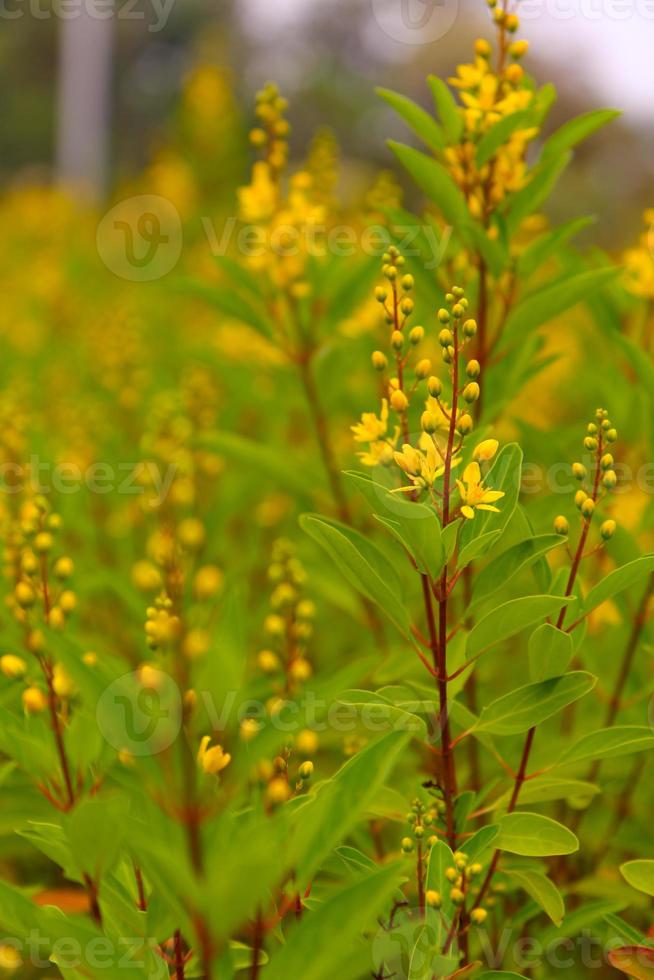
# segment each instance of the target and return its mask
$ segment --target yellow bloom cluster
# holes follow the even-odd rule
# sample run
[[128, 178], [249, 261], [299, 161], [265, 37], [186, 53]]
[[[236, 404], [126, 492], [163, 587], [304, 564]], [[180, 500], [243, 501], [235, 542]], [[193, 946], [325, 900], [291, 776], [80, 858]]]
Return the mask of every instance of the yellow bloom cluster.
[[264, 623], [268, 646], [259, 652], [257, 662], [259, 669], [274, 678], [276, 694], [290, 694], [311, 677], [312, 667], [307, 655], [307, 645], [313, 633], [314, 603], [304, 595], [306, 572], [296, 556], [292, 544], [285, 539], [278, 539], [273, 546], [271, 563], [267, 574], [274, 587], [270, 599], [270, 611]]
[[448, 80], [459, 91], [464, 127], [459, 142], [445, 149], [445, 162], [452, 176], [465, 195], [472, 215], [484, 222], [507, 194], [518, 190], [524, 185], [527, 168], [525, 157], [528, 144], [538, 133], [537, 127], [524, 125], [514, 130], [485, 163], [477, 164], [477, 152], [480, 142], [501, 120], [531, 106], [535, 97], [532, 89], [528, 86], [523, 68], [518, 62], [527, 51], [527, 43], [523, 41], [510, 43], [507, 37], [518, 29], [518, 18], [496, 7], [494, 19], [498, 29], [498, 55], [496, 67], [491, 64], [492, 48], [483, 38], [476, 42], [474, 62], [458, 66], [456, 76]]

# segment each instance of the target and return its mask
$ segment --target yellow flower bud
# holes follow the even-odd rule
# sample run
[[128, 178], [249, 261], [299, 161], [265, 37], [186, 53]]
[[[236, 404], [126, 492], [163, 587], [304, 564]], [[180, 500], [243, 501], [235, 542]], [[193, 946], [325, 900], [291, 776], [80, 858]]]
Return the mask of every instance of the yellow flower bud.
[[423, 380], [429, 376], [432, 367], [430, 359], [425, 358], [418, 362], [415, 368], [415, 375], [418, 380]]
[[479, 907], [472, 910], [470, 916], [472, 922], [476, 925], [482, 925], [486, 921], [488, 913], [485, 909]]
[[73, 573], [74, 568], [72, 560], [68, 557], [63, 556], [59, 558], [56, 562], [53, 569], [55, 576], [61, 579], [69, 578]]
[[0, 669], [5, 676], [11, 679], [18, 679], [24, 676], [27, 670], [27, 664], [21, 657], [11, 654], [7, 654], [0, 657]]
[[223, 571], [214, 565], [206, 565], [198, 569], [193, 581], [193, 588], [195, 596], [200, 600], [205, 600], [214, 596], [219, 593], [222, 587], [224, 579]]
[[371, 358], [374, 369], [381, 372], [385, 370], [387, 366], [388, 362], [386, 356], [380, 351], [374, 351]]
[[20, 607], [25, 609], [33, 606], [36, 600], [36, 594], [29, 584], [21, 581], [15, 586], [14, 595]]
[[602, 539], [606, 541], [611, 539], [614, 536], [617, 526], [615, 521], [611, 519], [607, 520], [601, 525], [600, 532]]
[[77, 603], [77, 599], [75, 593], [69, 589], [61, 593], [59, 600], [59, 604], [64, 614], [69, 615], [75, 610]]
[[312, 777], [314, 770], [314, 766], [313, 762], [309, 761], [304, 761], [300, 766], [298, 772], [299, 776], [303, 781], [307, 781]]
[[269, 804], [275, 806], [283, 803], [288, 800], [291, 794], [291, 790], [286, 779], [282, 776], [278, 776], [269, 782], [266, 792], [266, 799]]
[[34, 547], [37, 552], [41, 554], [48, 552], [53, 546], [53, 536], [48, 532], [44, 531], [37, 534], [34, 539]]
[[22, 701], [25, 711], [31, 714], [37, 714], [46, 710], [48, 703], [46, 696], [37, 686], [31, 686], [24, 690], [22, 696]]
[[555, 533], [565, 537], [569, 532], [569, 523], [567, 519], [562, 515], [555, 517], [554, 526]]
[[197, 518], [189, 517], [180, 522], [177, 532], [178, 539], [185, 548], [192, 551], [197, 550], [203, 545], [206, 535], [205, 527], [201, 521]]
[[587, 472], [586, 467], [582, 464], [577, 462], [572, 465], [572, 471], [574, 478], [580, 481], [586, 477]]
[[594, 513], [595, 508], [595, 504], [592, 498], [587, 498], [583, 503], [581, 507], [581, 512], [584, 517], [588, 519], [592, 517]]
[[463, 398], [467, 403], [471, 404], [478, 400], [480, 393], [480, 388], [477, 382], [471, 382], [466, 385], [463, 391]]
[[428, 381], [428, 389], [429, 393], [432, 397], [437, 398], [441, 395], [443, 387], [441, 382], [439, 378], [435, 376], [431, 376]]
[[460, 888], [456, 887], [451, 889], [450, 893], [450, 897], [452, 901], [455, 905], [460, 905], [464, 903], [465, 897], [464, 893], [462, 892]]
[[456, 426], [457, 430], [460, 434], [465, 436], [471, 432], [473, 428], [473, 421], [471, 416], [466, 413], [461, 416], [458, 421]]
[[390, 398], [390, 402], [393, 409], [397, 412], [405, 412], [408, 406], [408, 399], [404, 392], [400, 390], [394, 390]]
[[453, 335], [449, 329], [444, 329], [440, 331], [438, 339], [440, 344], [442, 348], [447, 348], [451, 346], [453, 342]]
[[401, 351], [404, 345], [404, 337], [401, 331], [397, 330], [394, 330], [391, 336], [391, 344], [394, 350]]
[[475, 336], [477, 331], [477, 322], [473, 319], [468, 319], [463, 325], [463, 332], [465, 337], [469, 339]]
[[412, 345], [416, 345], [420, 343], [424, 338], [424, 328], [421, 326], [416, 326], [411, 329], [409, 336], [409, 339]]
[[442, 898], [439, 892], [430, 889], [425, 892], [425, 899], [428, 906], [434, 908], [440, 908], [442, 905]]
[[473, 459], [480, 462], [487, 462], [494, 458], [499, 447], [499, 442], [494, 439], [487, 439], [478, 444], [473, 451]]
[[295, 750], [301, 755], [306, 757], [314, 755], [317, 751], [319, 746], [319, 739], [317, 733], [310, 729], [304, 729], [299, 732], [295, 739]]
[[402, 289], [406, 291], [410, 291], [414, 286], [414, 280], [412, 275], [407, 274], [402, 277], [401, 283]]
[[229, 765], [231, 758], [230, 753], [225, 753], [221, 745], [210, 747], [211, 737], [207, 735], [202, 738], [198, 752], [197, 758], [198, 764], [205, 774], [216, 775]]
[[614, 470], [609, 470], [605, 472], [602, 480], [603, 486], [608, 489], [613, 489], [617, 484], [617, 476]]
[[475, 380], [479, 377], [481, 371], [481, 367], [479, 361], [475, 359], [471, 359], [468, 363], [466, 367], [466, 374], [470, 379]]
[[475, 53], [480, 57], [485, 58], [489, 58], [492, 52], [491, 46], [489, 42], [485, 39], [477, 39], [475, 42]]
[[450, 321], [450, 314], [448, 310], [444, 308], [440, 308], [437, 314], [438, 319], [441, 324], [448, 324]]

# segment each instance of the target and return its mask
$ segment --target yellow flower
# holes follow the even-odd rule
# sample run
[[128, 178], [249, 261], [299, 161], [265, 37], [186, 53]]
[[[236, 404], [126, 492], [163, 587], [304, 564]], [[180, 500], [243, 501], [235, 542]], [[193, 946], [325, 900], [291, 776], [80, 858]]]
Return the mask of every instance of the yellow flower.
[[355, 442], [363, 443], [368, 442], [372, 443], [384, 438], [387, 432], [389, 411], [387, 399], [383, 399], [381, 409], [380, 417], [377, 417], [375, 413], [369, 412], [363, 413], [361, 417], [361, 422], [351, 427], [354, 437]]
[[[408, 444], [404, 444], [401, 452], [394, 452], [394, 458], [396, 463], [407, 475], [411, 481], [411, 485], [398, 488], [394, 492], [411, 492], [415, 489], [431, 488], [439, 477], [443, 475], [444, 469], [441, 456], [437, 449], [433, 439], [424, 433], [420, 440], [420, 448], [418, 449]], [[452, 465], [456, 465], [458, 461], [453, 461]]]
[[273, 178], [268, 164], [259, 160], [253, 167], [251, 184], [238, 190], [241, 219], [245, 222], [255, 224], [269, 220], [273, 215], [277, 206], [278, 196], [278, 187]]
[[197, 757], [198, 764], [206, 774], [216, 775], [228, 766], [231, 760], [231, 754], [225, 753], [221, 745], [217, 745], [210, 748], [211, 736], [204, 736], [201, 741]]
[[387, 399], [383, 399], [379, 418], [373, 412], [363, 413], [360, 422], [351, 427], [355, 442], [362, 443], [369, 443], [369, 450], [358, 454], [359, 458], [367, 466], [373, 467], [380, 463], [386, 465], [391, 462], [393, 449], [396, 445], [399, 434], [399, 428], [395, 429], [393, 436], [388, 436], [388, 421], [389, 411]]
[[504, 492], [489, 490], [484, 487], [481, 477], [481, 472], [478, 462], [472, 462], [465, 468], [462, 481], [457, 480], [457, 484], [463, 505], [461, 509], [461, 514], [469, 520], [475, 517], [475, 509], [488, 511], [499, 512], [493, 504], [504, 496]]

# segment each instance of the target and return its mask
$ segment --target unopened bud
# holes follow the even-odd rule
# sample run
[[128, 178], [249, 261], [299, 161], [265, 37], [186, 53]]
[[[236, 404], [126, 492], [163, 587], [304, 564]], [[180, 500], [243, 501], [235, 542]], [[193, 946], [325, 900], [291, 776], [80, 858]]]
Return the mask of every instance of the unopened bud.
[[372, 355], [372, 362], [374, 369], [381, 372], [386, 369], [388, 362], [386, 357], [383, 352], [379, 351], [374, 351]]
[[601, 525], [600, 532], [602, 539], [606, 541], [611, 539], [614, 535], [617, 527], [616, 522], [612, 519], [607, 520]]
[[554, 529], [557, 534], [564, 536], [569, 533], [569, 523], [567, 519], [562, 515], [560, 515], [555, 518], [554, 525]]
[[463, 391], [463, 397], [466, 402], [470, 404], [474, 403], [480, 397], [480, 386], [475, 382], [471, 382], [466, 385]]
[[466, 367], [466, 374], [470, 379], [475, 380], [479, 377], [481, 371], [481, 367], [479, 361], [475, 359], [469, 361]]
[[421, 326], [416, 326], [411, 329], [409, 336], [409, 339], [412, 345], [416, 345], [420, 343], [424, 338], [424, 328]]
[[408, 406], [408, 401], [407, 397], [403, 391], [398, 389], [393, 392], [390, 398], [392, 408], [397, 412], [404, 412]]
[[415, 368], [415, 375], [419, 380], [423, 380], [429, 376], [431, 369], [432, 365], [430, 360], [425, 358], [418, 362]]
[[443, 387], [441, 382], [439, 378], [435, 376], [431, 376], [428, 381], [428, 392], [432, 397], [437, 398], [441, 395]]

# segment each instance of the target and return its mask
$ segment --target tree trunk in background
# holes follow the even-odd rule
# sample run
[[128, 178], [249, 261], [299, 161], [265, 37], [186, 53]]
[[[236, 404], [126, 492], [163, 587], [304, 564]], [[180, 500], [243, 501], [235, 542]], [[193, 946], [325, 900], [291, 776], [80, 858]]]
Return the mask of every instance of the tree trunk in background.
[[66, 184], [93, 201], [100, 201], [106, 191], [109, 159], [111, 103], [112, 55], [115, 27], [115, 10], [107, 17], [107, 9], [94, 12], [92, 3], [83, 3], [76, 7], [74, 16], [59, 22], [58, 110], [57, 131], [57, 176], [59, 181]]

